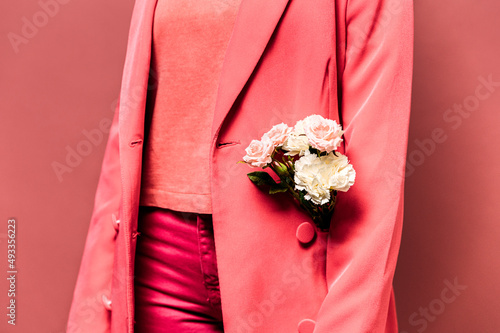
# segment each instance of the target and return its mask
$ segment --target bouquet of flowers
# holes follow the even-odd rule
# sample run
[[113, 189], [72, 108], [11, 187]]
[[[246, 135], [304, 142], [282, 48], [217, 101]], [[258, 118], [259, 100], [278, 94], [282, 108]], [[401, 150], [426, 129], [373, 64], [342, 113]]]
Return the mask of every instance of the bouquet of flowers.
[[269, 168], [277, 175], [279, 181], [275, 180], [269, 173], [262, 171], [248, 173], [249, 179], [256, 185], [269, 187], [269, 194], [284, 192], [290, 193], [298, 204], [310, 215], [313, 221], [320, 230], [325, 231], [329, 229], [329, 225], [334, 211], [338, 191], [345, 192], [354, 184], [356, 172], [345, 156], [336, 150], [342, 142], [343, 129], [335, 120], [326, 119], [319, 115], [311, 115], [302, 120], [298, 121], [293, 128], [283, 123], [274, 126], [258, 140], [252, 140], [241, 163], [245, 163], [252, 167], [265, 169]]

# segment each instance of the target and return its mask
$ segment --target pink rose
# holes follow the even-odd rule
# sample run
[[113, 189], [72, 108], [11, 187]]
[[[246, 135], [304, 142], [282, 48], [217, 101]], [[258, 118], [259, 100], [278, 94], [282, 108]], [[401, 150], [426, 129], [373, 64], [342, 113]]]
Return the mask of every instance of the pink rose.
[[321, 151], [328, 152], [334, 151], [341, 143], [343, 134], [342, 127], [334, 120], [326, 119], [319, 115], [312, 115], [304, 119], [302, 126], [311, 146]]
[[277, 125], [273, 126], [273, 128], [263, 135], [262, 139], [263, 141], [267, 140], [271, 141], [274, 147], [276, 147], [282, 145], [292, 131], [294, 129], [283, 123]]
[[256, 140], [252, 140], [249, 146], [245, 149], [246, 155], [242, 158], [246, 163], [253, 167], [257, 167], [261, 168], [272, 162], [271, 154], [273, 153], [274, 147], [273, 143], [267, 138], [264, 137], [262, 141]]

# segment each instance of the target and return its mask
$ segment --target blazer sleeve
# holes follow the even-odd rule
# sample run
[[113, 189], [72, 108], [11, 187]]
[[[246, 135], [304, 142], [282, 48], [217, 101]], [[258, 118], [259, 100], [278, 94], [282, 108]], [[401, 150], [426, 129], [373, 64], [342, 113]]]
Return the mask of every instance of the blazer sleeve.
[[100, 177], [96, 191], [94, 207], [86, 239], [84, 250], [71, 305], [67, 326], [67, 333], [76, 333], [91, 332], [95, 333], [110, 332], [110, 311], [104, 306], [103, 297], [110, 298], [111, 283], [115, 245], [116, 230], [113, 224], [113, 220], [118, 217], [121, 191], [121, 185], [119, 155], [118, 126], [118, 105], [115, 111], [103, 160]]
[[351, 333], [398, 332], [392, 285], [402, 233], [404, 179], [410, 112], [413, 57], [413, 2], [409, 0], [343, 0], [337, 6], [337, 24], [341, 25], [337, 30], [338, 75], [339, 109], [345, 132], [345, 152], [356, 171], [356, 182], [347, 193], [340, 193], [332, 222], [327, 249], [327, 282], [328, 292], [318, 313], [314, 333], [347, 332]]

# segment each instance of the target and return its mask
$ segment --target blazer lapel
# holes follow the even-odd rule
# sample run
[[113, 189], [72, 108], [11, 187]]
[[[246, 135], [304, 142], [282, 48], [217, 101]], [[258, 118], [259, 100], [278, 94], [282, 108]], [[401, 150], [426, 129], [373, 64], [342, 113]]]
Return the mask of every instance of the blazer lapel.
[[[284, 11], [289, 0], [242, 0], [228, 45], [221, 73], [214, 116], [212, 132], [214, 140], [225, 117], [256, 66]], [[143, 138], [144, 118], [150, 62], [153, 18], [157, 0], [137, 0], [132, 17], [123, 76], [120, 100], [120, 143], [125, 147], [138, 138]]]
[[289, 0], [242, 0], [236, 19], [232, 34], [228, 44], [221, 72], [212, 128], [212, 137], [215, 141], [220, 128], [224, 119], [255, 68], [284, 11]]
[[[154, 12], [157, 0], [136, 0], [131, 21], [119, 101], [119, 125], [120, 163], [122, 167], [123, 205], [124, 230], [127, 235], [136, 228], [140, 185], [142, 149], [134, 148], [142, 145], [144, 134], [144, 123], [148, 81], [150, 69], [151, 46]], [[213, 123], [212, 133], [213, 140], [217, 138], [218, 131], [225, 117], [256, 66], [284, 11], [289, 0], [242, 0], [228, 45], [221, 72]]]

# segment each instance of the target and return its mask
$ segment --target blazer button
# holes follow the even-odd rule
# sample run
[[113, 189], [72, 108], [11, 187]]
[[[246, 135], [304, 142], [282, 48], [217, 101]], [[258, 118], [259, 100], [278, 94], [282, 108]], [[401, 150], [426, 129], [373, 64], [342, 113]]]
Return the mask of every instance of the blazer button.
[[116, 215], [114, 214], [112, 214], [112, 221], [114, 229], [118, 232], [119, 228], [120, 220], [116, 218]]
[[298, 325], [298, 333], [311, 333], [314, 331], [315, 325], [315, 321], [310, 319], [304, 319], [300, 321]]
[[111, 298], [110, 300], [104, 293], [101, 298], [102, 302], [104, 306], [107, 310], [111, 310], [112, 304]]
[[299, 242], [303, 244], [306, 244], [310, 242], [314, 239], [316, 233], [315, 228], [310, 222], [303, 222], [303, 223], [299, 225], [296, 231], [296, 236]]

